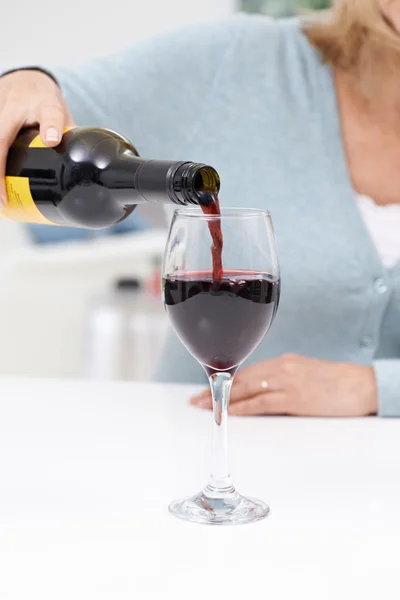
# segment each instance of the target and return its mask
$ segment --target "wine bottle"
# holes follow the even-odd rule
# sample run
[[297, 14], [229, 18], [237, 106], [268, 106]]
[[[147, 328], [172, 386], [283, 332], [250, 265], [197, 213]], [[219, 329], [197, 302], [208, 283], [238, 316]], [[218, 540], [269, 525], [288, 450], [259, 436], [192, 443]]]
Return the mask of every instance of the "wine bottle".
[[2, 217], [25, 222], [99, 229], [110, 227], [128, 217], [138, 204], [147, 202], [160, 203], [170, 203], [180, 205], [201, 204], [204, 192], [218, 193], [220, 182], [218, 174], [212, 167], [198, 163], [151, 160], [140, 158], [135, 148], [128, 139], [108, 129], [74, 127], [64, 133], [61, 143], [55, 148], [47, 148], [41, 141], [37, 127], [22, 130], [9, 151], [6, 168], [6, 184], [8, 203], [1, 213]]

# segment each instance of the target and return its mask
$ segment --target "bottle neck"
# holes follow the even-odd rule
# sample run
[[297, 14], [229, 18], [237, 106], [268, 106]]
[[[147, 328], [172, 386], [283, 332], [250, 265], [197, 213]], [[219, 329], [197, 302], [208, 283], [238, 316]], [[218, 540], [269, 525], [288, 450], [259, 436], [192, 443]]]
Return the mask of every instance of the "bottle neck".
[[217, 195], [219, 188], [219, 176], [213, 168], [200, 163], [152, 160], [148, 161], [136, 156], [131, 152], [125, 152], [124, 155], [113, 161], [102, 171], [99, 178], [101, 184], [114, 191], [115, 196], [125, 205], [132, 205], [149, 202], [154, 203], [185, 205], [200, 205], [202, 198], [202, 194], [205, 190]]
[[136, 187], [145, 201], [151, 201], [181, 205], [199, 205], [202, 200], [202, 193], [207, 190], [217, 195], [219, 190], [219, 176], [213, 168], [202, 164], [191, 162], [180, 162], [158, 161], [146, 161], [136, 173]]

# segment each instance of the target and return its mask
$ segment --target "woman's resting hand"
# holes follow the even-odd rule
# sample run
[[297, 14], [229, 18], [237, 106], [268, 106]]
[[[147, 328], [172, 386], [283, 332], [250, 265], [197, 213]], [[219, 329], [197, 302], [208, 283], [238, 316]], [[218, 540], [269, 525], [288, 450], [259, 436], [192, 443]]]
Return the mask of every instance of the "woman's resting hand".
[[[350, 363], [338, 363], [312, 359], [301, 356], [289, 354], [244, 368], [238, 373], [233, 386], [229, 414], [246, 416], [263, 415], [289, 415], [319, 417], [358, 417], [376, 414], [378, 409], [378, 395], [375, 373], [373, 368]], [[191, 399], [193, 405], [207, 409], [212, 409], [210, 390], [206, 390], [204, 393]]]
[[8, 151], [21, 128], [33, 125], [39, 125], [41, 138], [48, 147], [55, 146], [60, 142], [64, 128], [75, 124], [63, 98], [61, 91], [53, 79], [41, 71], [27, 70], [19, 70], [6, 75], [0, 78], [0, 208], [7, 203], [7, 199], [4, 176]]

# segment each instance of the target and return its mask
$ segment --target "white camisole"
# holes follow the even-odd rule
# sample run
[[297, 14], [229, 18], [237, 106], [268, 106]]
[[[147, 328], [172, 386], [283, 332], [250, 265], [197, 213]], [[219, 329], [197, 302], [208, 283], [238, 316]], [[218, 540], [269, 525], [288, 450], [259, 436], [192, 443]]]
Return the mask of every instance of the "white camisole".
[[368, 197], [363, 195], [357, 195], [356, 201], [362, 216], [383, 263], [385, 267], [392, 268], [400, 259], [400, 205], [394, 205], [380, 206]]

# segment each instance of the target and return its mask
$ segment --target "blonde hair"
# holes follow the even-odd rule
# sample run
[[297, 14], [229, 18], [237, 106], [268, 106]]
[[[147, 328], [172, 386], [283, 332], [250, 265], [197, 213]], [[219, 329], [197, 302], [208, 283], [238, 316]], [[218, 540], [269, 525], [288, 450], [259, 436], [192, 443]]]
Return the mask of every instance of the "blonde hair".
[[306, 21], [304, 25], [304, 31], [311, 44], [319, 50], [324, 62], [350, 71], [359, 76], [376, 74], [385, 62], [388, 67], [394, 62], [398, 63], [400, 55], [400, 36], [394, 29], [382, 13], [377, 0], [336, 0], [334, 8], [329, 11], [325, 11], [323, 15]]

